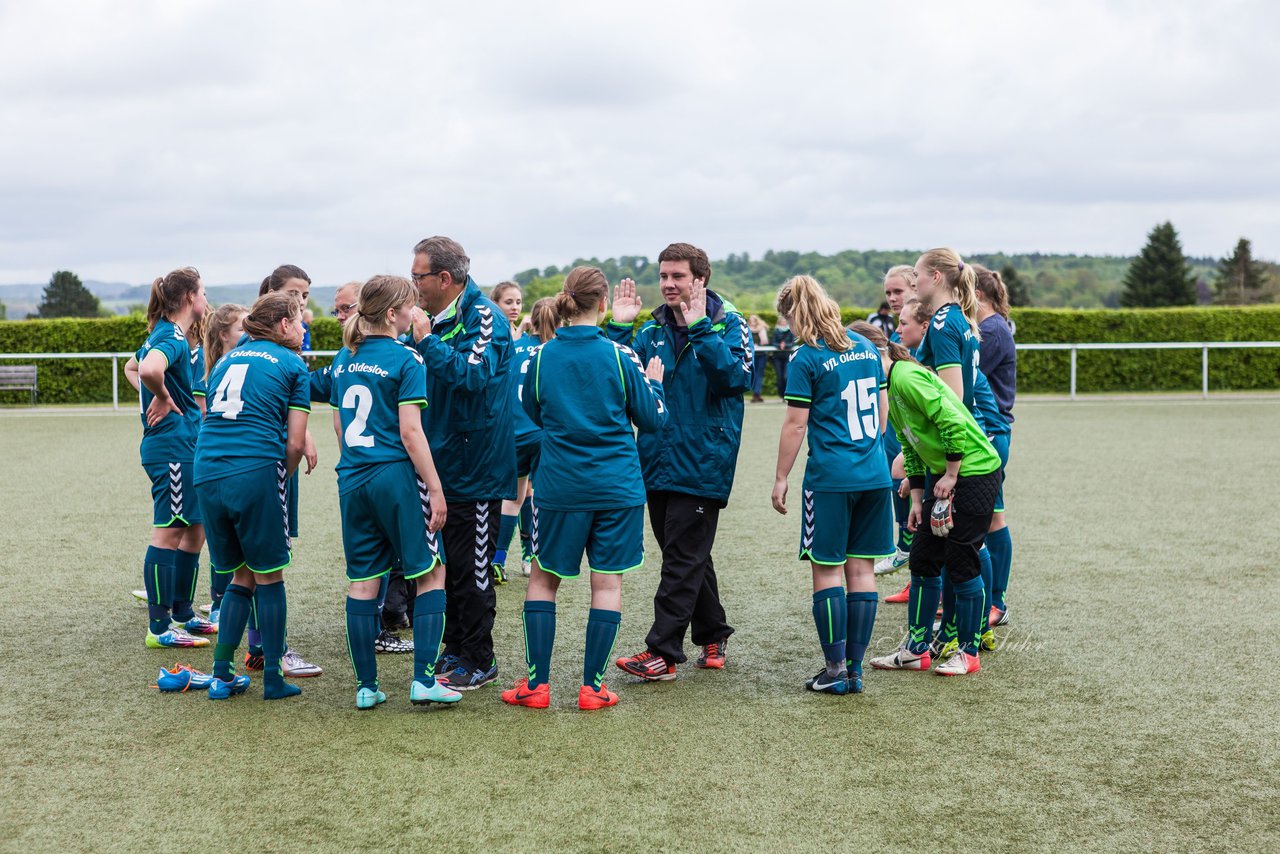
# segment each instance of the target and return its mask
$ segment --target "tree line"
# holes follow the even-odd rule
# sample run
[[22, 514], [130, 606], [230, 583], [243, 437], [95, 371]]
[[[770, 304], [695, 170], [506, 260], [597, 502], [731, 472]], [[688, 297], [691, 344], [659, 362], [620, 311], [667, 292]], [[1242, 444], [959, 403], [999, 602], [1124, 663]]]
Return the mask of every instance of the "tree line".
[[[1009, 288], [1011, 304], [1022, 306], [1088, 308], [1153, 307], [1205, 304], [1245, 305], [1276, 302], [1280, 295], [1280, 265], [1256, 260], [1250, 241], [1242, 236], [1229, 254], [1219, 259], [1189, 257], [1184, 253], [1176, 230], [1170, 221], [1155, 225], [1137, 257], [1040, 254], [974, 254], [967, 259], [1000, 272]], [[814, 274], [841, 305], [876, 306], [882, 301], [881, 285], [885, 272], [894, 265], [914, 263], [919, 251], [847, 250], [831, 255], [771, 249], [756, 260], [744, 251], [713, 262], [712, 288], [729, 296], [741, 310], [769, 309], [780, 284], [793, 275]], [[646, 306], [658, 305], [657, 263], [644, 256], [622, 256], [614, 259], [580, 258], [562, 267], [530, 268], [512, 277], [525, 289], [525, 303], [558, 293], [570, 269], [583, 264], [600, 268], [613, 283], [627, 276], [636, 280]], [[73, 271], [57, 271], [52, 275], [34, 317], [96, 317], [110, 314]]]

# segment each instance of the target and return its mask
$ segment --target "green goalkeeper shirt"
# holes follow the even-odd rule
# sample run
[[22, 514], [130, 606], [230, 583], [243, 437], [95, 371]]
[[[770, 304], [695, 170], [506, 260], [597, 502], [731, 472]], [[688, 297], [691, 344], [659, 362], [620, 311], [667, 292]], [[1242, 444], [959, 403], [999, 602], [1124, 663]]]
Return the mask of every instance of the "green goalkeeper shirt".
[[950, 388], [934, 373], [915, 362], [897, 361], [891, 367], [888, 378], [888, 419], [896, 432], [903, 449], [905, 472], [910, 477], [918, 477], [928, 471], [936, 475], [945, 474], [947, 460], [961, 460], [959, 475], [964, 477], [986, 475], [1000, 468], [999, 456], [972, 415]]

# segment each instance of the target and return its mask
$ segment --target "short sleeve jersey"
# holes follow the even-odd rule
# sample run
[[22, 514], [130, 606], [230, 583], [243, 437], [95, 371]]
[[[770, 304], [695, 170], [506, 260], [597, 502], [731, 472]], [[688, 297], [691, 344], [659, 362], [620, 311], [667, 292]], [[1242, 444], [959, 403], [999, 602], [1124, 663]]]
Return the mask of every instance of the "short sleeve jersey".
[[962, 401], [971, 412], [975, 411], [973, 387], [975, 375], [979, 372], [980, 349], [969, 323], [958, 304], [950, 303], [940, 307], [934, 314], [925, 331], [924, 337], [917, 351], [920, 363], [936, 372], [948, 367], [960, 367], [963, 385]]
[[152, 428], [147, 425], [146, 411], [155, 397], [143, 383], [140, 389], [141, 418], [143, 429], [140, 453], [142, 463], [191, 462], [194, 456], [196, 439], [199, 428], [200, 411], [194, 396], [192, 354], [183, 331], [169, 320], [161, 319], [156, 324], [143, 345], [134, 356], [140, 365], [152, 351], [159, 351], [166, 360], [164, 382], [170, 396], [182, 414], [170, 413]]
[[325, 367], [311, 371], [309, 376], [310, 390], [310, 398], [312, 402], [329, 402], [332, 391], [332, 364]]
[[195, 484], [201, 483], [252, 470], [285, 459], [288, 410], [310, 411], [308, 371], [304, 362], [297, 353], [273, 342], [252, 339], [232, 350], [219, 360], [209, 378], [210, 393], [204, 425], [200, 432], [195, 459]]
[[841, 353], [833, 352], [824, 345], [803, 344], [796, 349], [790, 363], [785, 397], [790, 403], [808, 406], [809, 412], [808, 435], [809, 452], [804, 479], [804, 489], [819, 492], [854, 492], [890, 487], [891, 479], [880, 427], [879, 392], [885, 380], [879, 353], [868, 340], [852, 332], [846, 332], [853, 345]]
[[540, 429], [532, 420], [522, 406], [523, 385], [534, 353], [542, 342], [536, 335], [527, 334], [513, 342], [513, 353], [509, 381], [512, 387], [512, 394], [516, 396], [515, 407], [515, 437], [517, 446], [523, 446], [535, 438]]
[[341, 415], [340, 460], [337, 467], [340, 494], [345, 494], [367, 482], [386, 464], [410, 459], [400, 436], [399, 408], [403, 405], [426, 406], [426, 372], [423, 359], [417, 351], [387, 336], [371, 336], [362, 343], [354, 354], [344, 347], [335, 358], [332, 367], [332, 389], [329, 402]]
[[996, 398], [986, 377], [980, 371], [975, 380], [975, 417], [984, 432], [988, 437], [1007, 434], [1011, 433], [1009, 425], [1000, 411]]

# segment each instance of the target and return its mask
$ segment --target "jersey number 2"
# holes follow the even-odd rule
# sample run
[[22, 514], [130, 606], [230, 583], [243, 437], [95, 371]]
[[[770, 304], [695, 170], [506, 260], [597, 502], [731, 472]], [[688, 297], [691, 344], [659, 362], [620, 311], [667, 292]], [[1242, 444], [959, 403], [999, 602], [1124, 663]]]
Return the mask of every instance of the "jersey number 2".
[[218, 386], [213, 400], [209, 407], [210, 413], [217, 413], [225, 419], [236, 420], [244, 407], [242, 392], [249, 366], [245, 363], [230, 365]]
[[847, 417], [851, 439], [856, 442], [868, 437], [874, 437], [878, 432], [878, 391], [876, 378], [869, 377], [850, 381], [840, 396], [847, 404]]
[[355, 409], [354, 416], [344, 432], [344, 441], [347, 447], [372, 447], [376, 444], [374, 437], [364, 433], [373, 402], [373, 396], [371, 390], [366, 386], [357, 384], [348, 387], [343, 397], [342, 409]]

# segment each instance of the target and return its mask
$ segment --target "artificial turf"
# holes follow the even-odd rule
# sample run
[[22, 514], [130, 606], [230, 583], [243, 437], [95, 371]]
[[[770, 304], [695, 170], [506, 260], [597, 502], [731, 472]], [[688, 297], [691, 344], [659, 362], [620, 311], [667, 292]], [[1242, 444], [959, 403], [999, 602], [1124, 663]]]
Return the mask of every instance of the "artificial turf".
[[[676, 681], [645, 686], [612, 670], [607, 681], [622, 697], [618, 707], [586, 715], [574, 707], [587, 605], [585, 581], [563, 584], [549, 711], [505, 707], [492, 687], [469, 693], [455, 709], [408, 705], [409, 656], [378, 656], [387, 705], [357, 714], [343, 630], [344, 585], [334, 476], [335, 441], [323, 406], [312, 419], [322, 467], [304, 480], [295, 565], [287, 573], [291, 644], [327, 670], [296, 699], [264, 704], [258, 678], [246, 696], [222, 703], [149, 690], [160, 667], [179, 660], [207, 670], [211, 650], [144, 650], [145, 610], [133, 601], [149, 524], [149, 487], [137, 461], [138, 417], [0, 414], [0, 748], [0, 849], [175, 851], [196, 846], [266, 850], [1158, 850], [1276, 850], [1280, 845], [1280, 640], [1279, 515], [1272, 487], [1280, 480], [1280, 401], [1262, 399], [1225, 402], [1023, 402], [1018, 408], [1006, 496], [1015, 551], [1009, 598], [1013, 623], [977, 676], [947, 680], [925, 674], [868, 672], [865, 694], [841, 698], [808, 694], [801, 685], [821, 664], [809, 610], [809, 572], [795, 560], [798, 517], [778, 517], [768, 505], [781, 406], [750, 405], [732, 504], [722, 514], [715, 562], [734, 634], [724, 672], [682, 667]], [[650, 538], [647, 565], [626, 578], [619, 654], [638, 651], [649, 624], [660, 559]], [[504, 686], [521, 673], [520, 606], [524, 583], [500, 587], [496, 642]], [[904, 607], [881, 604], [871, 653], [893, 648], [904, 632]], [[903, 576], [881, 580], [882, 595], [901, 588]]]

